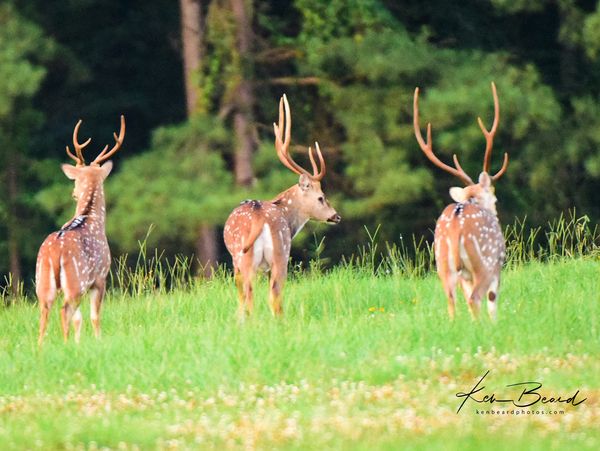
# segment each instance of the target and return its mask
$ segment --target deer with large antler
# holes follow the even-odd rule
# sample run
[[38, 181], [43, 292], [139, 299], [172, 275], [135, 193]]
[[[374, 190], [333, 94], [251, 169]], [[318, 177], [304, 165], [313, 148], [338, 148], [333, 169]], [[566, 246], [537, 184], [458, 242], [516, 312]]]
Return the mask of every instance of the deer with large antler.
[[224, 241], [233, 261], [235, 282], [238, 290], [240, 319], [253, 311], [253, 294], [252, 281], [255, 274], [259, 269], [270, 271], [270, 290], [269, 303], [273, 315], [282, 315], [282, 292], [287, 273], [287, 266], [290, 253], [292, 240], [309, 219], [313, 219], [330, 223], [340, 223], [341, 217], [329, 203], [321, 188], [321, 183], [326, 171], [325, 162], [318, 143], [315, 146], [320, 168], [318, 167], [311, 147], [307, 150], [313, 171], [312, 175], [294, 161], [288, 151], [291, 139], [291, 115], [287, 98], [284, 94], [279, 103], [279, 123], [274, 125], [275, 143], [277, 154], [282, 164], [299, 176], [299, 182], [270, 201], [261, 201], [255, 200], [245, 201], [233, 211], [227, 220], [224, 229]]
[[112, 169], [112, 162], [107, 160], [121, 147], [125, 134], [125, 120], [122, 114], [119, 134], [114, 133], [115, 145], [111, 148], [107, 145], [90, 165], [86, 166], [82, 151], [91, 142], [91, 138], [80, 144], [78, 134], [82, 121], [78, 121], [73, 132], [74, 155], [67, 145], [66, 152], [75, 162], [75, 166], [63, 164], [62, 169], [66, 176], [75, 182], [73, 196], [77, 203], [74, 217], [64, 225], [60, 230], [49, 235], [40, 247], [36, 265], [36, 292], [41, 310], [38, 343], [42, 345], [48, 322], [49, 311], [60, 289], [64, 295], [64, 302], [60, 313], [63, 336], [65, 343], [68, 339], [70, 323], [74, 325], [75, 339], [79, 343], [82, 320], [81, 312], [79, 308], [82, 296], [91, 288], [91, 320], [96, 338], [100, 333], [100, 310], [105, 291], [106, 279], [109, 270], [111, 257], [105, 231], [105, 202], [103, 184]]
[[430, 161], [445, 171], [459, 178], [467, 187], [454, 187], [450, 189], [450, 195], [455, 202], [446, 207], [437, 221], [435, 231], [434, 246], [437, 271], [448, 299], [448, 309], [451, 320], [455, 314], [455, 305], [456, 285], [460, 282], [471, 315], [474, 319], [478, 316], [481, 300], [487, 296], [488, 313], [491, 319], [495, 321], [501, 268], [505, 257], [505, 244], [495, 205], [497, 201], [492, 183], [496, 181], [506, 172], [509, 154], [505, 153], [502, 167], [495, 175], [489, 176], [489, 170], [494, 136], [497, 130], [499, 121], [499, 104], [495, 84], [491, 82], [494, 104], [494, 117], [492, 128], [488, 131], [479, 117], [478, 122], [486, 140], [483, 169], [476, 184], [466, 173], [459, 163], [457, 156], [453, 155], [454, 168], [439, 160], [433, 152], [431, 134], [431, 123], [427, 127], [427, 142], [423, 138], [420, 131], [418, 103], [419, 88], [415, 88], [413, 107], [413, 121], [415, 136], [422, 150]]

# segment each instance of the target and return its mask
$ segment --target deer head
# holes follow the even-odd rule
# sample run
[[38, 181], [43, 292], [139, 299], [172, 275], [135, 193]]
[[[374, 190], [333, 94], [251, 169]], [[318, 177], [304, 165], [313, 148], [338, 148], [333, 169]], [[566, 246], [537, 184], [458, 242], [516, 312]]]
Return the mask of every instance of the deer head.
[[[315, 141], [315, 147], [319, 163], [318, 167], [311, 147], [309, 147], [308, 152], [312, 168], [312, 174], [307, 171], [294, 161], [289, 153], [289, 147], [291, 139], [291, 112], [285, 93], [279, 102], [279, 124], [274, 123], [275, 145], [279, 159], [291, 171], [299, 175], [298, 187], [297, 206], [299, 213], [307, 218], [338, 224], [342, 218], [330, 204], [321, 188], [321, 181], [326, 173], [326, 165], [319, 144]], [[285, 124], [285, 137], [281, 136]]]
[[500, 178], [506, 171], [508, 164], [508, 154], [504, 153], [504, 161], [500, 170], [493, 176], [488, 175], [494, 136], [497, 130], [499, 121], [499, 104], [495, 83], [491, 83], [494, 102], [494, 119], [491, 130], [487, 130], [479, 116], [478, 123], [486, 139], [486, 147], [482, 171], [479, 176], [478, 183], [474, 183], [472, 179], [467, 175], [460, 165], [456, 154], [453, 155], [454, 167], [449, 166], [438, 159], [432, 151], [431, 124], [427, 124], [427, 142], [422, 137], [419, 124], [419, 113], [418, 104], [419, 88], [415, 88], [413, 107], [413, 123], [416, 138], [422, 150], [430, 161], [445, 171], [459, 178], [467, 187], [450, 187], [450, 196], [457, 202], [470, 202], [478, 204], [496, 214], [496, 209], [495, 205], [497, 201], [492, 183]]
[[90, 193], [90, 189], [102, 183], [110, 173], [112, 169], [112, 162], [107, 160], [115, 153], [119, 150], [123, 142], [125, 134], [125, 120], [122, 114], [119, 134], [113, 133], [115, 143], [111, 149], [107, 144], [96, 158], [88, 165], [86, 165], [82, 150], [91, 143], [91, 137], [81, 144], [77, 136], [83, 120], [78, 121], [73, 132], [73, 144], [75, 153], [72, 153], [68, 145], [66, 147], [66, 152], [69, 157], [75, 161], [76, 165], [63, 164], [61, 167], [66, 176], [70, 179], [75, 181], [75, 185], [73, 193], [73, 197], [78, 203], [78, 205], [86, 202]]

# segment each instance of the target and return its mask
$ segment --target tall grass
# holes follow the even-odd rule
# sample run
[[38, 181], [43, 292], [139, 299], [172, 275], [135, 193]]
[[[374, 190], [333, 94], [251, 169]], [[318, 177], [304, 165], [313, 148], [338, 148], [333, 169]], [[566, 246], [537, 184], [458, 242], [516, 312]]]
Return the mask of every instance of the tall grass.
[[[600, 231], [597, 224], [592, 224], [588, 216], [577, 216], [575, 210], [571, 210], [566, 214], [561, 214], [558, 218], [547, 223], [546, 226], [528, 227], [526, 219], [515, 219], [514, 223], [505, 227], [504, 232], [507, 251], [505, 268], [512, 269], [531, 262], [548, 262], [567, 258], [596, 257], [600, 254]], [[433, 244], [423, 236], [412, 236], [408, 244], [401, 235], [399, 242], [385, 242], [382, 247], [377, 239], [379, 228], [372, 231], [366, 228], [367, 243], [358, 247], [357, 253], [342, 259], [342, 266], [348, 268], [376, 275], [396, 274], [411, 278], [423, 278], [435, 270], [435, 261]]]
[[16, 302], [24, 301], [25, 297], [25, 293], [24, 282], [15, 280], [10, 272], [5, 278], [3, 285], [0, 285], [0, 304], [4, 306], [8, 306]]
[[[579, 257], [596, 258], [600, 255], [600, 231], [597, 224], [592, 224], [588, 216], [577, 216], [574, 209], [541, 227], [528, 227], [526, 218], [518, 219], [504, 229], [507, 252], [505, 268], [512, 269], [531, 262], [547, 262]], [[122, 295], [135, 297], [150, 293], [162, 294], [182, 290], [190, 290], [199, 280], [196, 274], [203, 274], [202, 268], [194, 271], [194, 257], [178, 255], [170, 259], [164, 257], [164, 253], [157, 250], [148, 252], [147, 241], [152, 229], [150, 228], [145, 238], [139, 241], [139, 250], [134, 264], [130, 265], [130, 256], [126, 254], [118, 256], [115, 260], [109, 275], [109, 289]], [[339, 266], [344, 269], [377, 276], [391, 275], [412, 278], [423, 278], [435, 271], [433, 243], [424, 236], [412, 236], [408, 243], [401, 235], [398, 242], [380, 242], [378, 237], [380, 226], [372, 230], [365, 227], [366, 243], [358, 246], [355, 253], [341, 258]], [[291, 267], [290, 276], [294, 278], [305, 277], [309, 274], [321, 274], [328, 271], [328, 262], [321, 257], [325, 247], [325, 240], [314, 240], [314, 257], [305, 266], [300, 261]], [[27, 295], [22, 281], [17, 284], [9, 274], [0, 290], [0, 303], [6, 306], [17, 302], [32, 301]], [[222, 280], [230, 275], [226, 265], [221, 265], [214, 272], [214, 278]]]
[[511, 267], [518, 266], [533, 261], [551, 261], [564, 258], [574, 258], [586, 256], [598, 256], [600, 247], [600, 231], [597, 224], [592, 224], [587, 215], [577, 217], [575, 210], [570, 210], [566, 215], [562, 214], [556, 219], [549, 222], [545, 228], [540, 227], [526, 228], [526, 221], [517, 219], [513, 224], [506, 227], [504, 234], [507, 245], [507, 259], [506, 266]]

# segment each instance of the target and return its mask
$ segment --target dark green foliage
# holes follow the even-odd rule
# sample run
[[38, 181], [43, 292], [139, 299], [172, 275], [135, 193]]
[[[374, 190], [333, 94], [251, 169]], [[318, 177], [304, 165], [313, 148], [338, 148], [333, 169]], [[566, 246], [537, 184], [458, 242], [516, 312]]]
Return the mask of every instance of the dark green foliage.
[[224, 222], [229, 212], [237, 202], [237, 196], [232, 196], [233, 184], [231, 173], [226, 170], [222, 154], [230, 145], [230, 138], [222, 124], [210, 117], [198, 116], [183, 125], [160, 128], [154, 132], [150, 150], [123, 163], [119, 175], [110, 180], [108, 190], [110, 217], [107, 234], [123, 250], [137, 250], [139, 239], [145, 236], [151, 223], [157, 227], [151, 235], [151, 244], [156, 244], [154, 239], [158, 238], [164, 244], [173, 239], [184, 245], [193, 241], [201, 223], [220, 224]]
[[[504, 151], [511, 157], [508, 173], [497, 185], [500, 218], [504, 225], [527, 214], [528, 225], [538, 225], [574, 206], [595, 224], [600, 216], [600, 132], [600, 80], [599, 7], [596, 1], [570, 0], [430, 2], [374, 0], [297, 0], [293, 2], [251, 1], [253, 37], [252, 58], [242, 60], [235, 50], [235, 21], [228, 1], [214, 0], [202, 4], [205, 29], [201, 71], [196, 75], [200, 89], [199, 117], [186, 124], [177, 4], [164, 0], [122, 2], [115, 0], [8, 2], [0, 8], [0, 59], [0, 159], [13, 149], [20, 149], [20, 226], [24, 275], [31, 276], [36, 247], [50, 230], [72, 214], [71, 184], [58, 170], [75, 121], [84, 118], [83, 135], [93, 136], [92, 153], [109, 141], [119, 114], [125, 112], [129, 125], [124, 147], [115, 158], [115, 171], [107, 183], [109, 236], [114, 252], [133, 251], [155, 223], [149, 244], [165, 248], [168, 254], [193, 253], [199, 224], [221, 225], [229, 212], [244, 198], [271, 198], [298, 180], [275, 157], [271, 124], [277, 117], [277, 100], [284, 91], [289, 95], [294, 121], [293, 137], [295, 157], [306, 164], [305, 148], [318, 139], [329, 165], [323, 188], [345, 220], [338, 227], [310, 226], [295, 240], [294, 257], [304, 259], [318, 252], [326, 262], [335, 262], [367, 239], [363, 226], [373, 231], [380, 223], [379, 238], [393, 242], [414, 232], [428, 239], [436, 217], [449, 199], [448, 188], [460, 182], [437, 169], [424, 157], [412, 135], [412, 99], [415, 86], [421, 86], [421, 125], [432, 122], [434, 149], [448, 163], [455, 152], [473, 178], [480, 172], [485, 142], [475, 120], [479, 115], [489, 128], [493, 110], [490, 81], [497, 82], [502, 117], [495, 143], [493, 169], [499, 168]], [[259, 150], [254, 154], [255, 185], [246, 191], [234, 187], [232, 175], [235, 142], [230, 111], [238, 83], [251, 73], [256, 101], [253, 113]], [[3, 199], [0, 203], [0, 255], [7, 255], [6, 239], [12, 217]], [[6, 275], [9, 259], [0, 259], [0, 272]], [[327, 241], [311, 237], [316, 228]]]
[[32, 106], [32, 99], [40, 88], [47, 72], [46, 67], [56, 50], [55, 42], [47, 37], [39, 26], [23, 17], [10, 1], [0, 4], [0, 204], [0, 274], [6, 275], [9, 270], [9, 255], [12, 241], [14, 251], [30, 260], [34, 251], [29, 241], [26, 230], [21, 230], [21, 220], [27, 217], [32, 219], [31, 230], [38, 216], [32, 203], [32, 190], [23, 182], [31, 179], [32, 169], [28, 163], [31, 152], [30, 143], [42, 120], [42, 114]]

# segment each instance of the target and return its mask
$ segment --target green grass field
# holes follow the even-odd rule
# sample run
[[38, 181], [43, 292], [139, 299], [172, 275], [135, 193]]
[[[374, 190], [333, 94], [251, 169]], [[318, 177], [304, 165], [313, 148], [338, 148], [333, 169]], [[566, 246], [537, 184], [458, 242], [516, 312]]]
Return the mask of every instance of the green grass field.
[[[109, 295], [103, 311], [103, 337], [96, 341], [86, 317], [80, 345], [61, 343], [57, 304], [53, 310], [46, 344], [40, 352], [36, 347], [38, 311], [33, 304], [19, 303], [0, 310], [0, 437], [1, 449], [191, 448], [380, 449], [416, 448], [421, 449], [519, 449], [600, 448], [600, 266], [596, 258], [567, 258], [550, 263], [533, 262], [504, 270], [500, 296], [498, 324], [492, 325], [485, 316], [478, 324], [471, 321], [461, 297], [455, 323], [447, 320], [445, 300], [437, 277], [375, 276], [345, 267], [293, 277], [285, 289], [285, 318], [273, 319], [267, 309], [265, 280], [257, 284], [255, 317], [240, 325], [236, 319], [237, 300], [232, 279], [221, 277], [170, 292], [130, 296], [114, 291]], [[515, 415], [477, 415], [475, 409], [481, 407], [470, 400], [457, 415], [460, 400], [454, 394], [469, 390], [488, 369], [486, 388], [500, 395], [513, 393], [505, 385], [529, 380], [544, 383], [540, 393], [568, 397], [579, 389], [583, 405], [536, 405], [535, 410], [563, 410], [563, 414]], [[484, 409], [508, 407], [486, 404]], [[90, 309], [84, 301], [84, 316]]]

